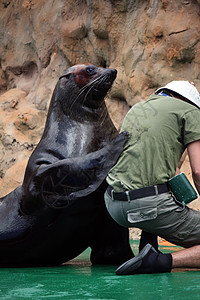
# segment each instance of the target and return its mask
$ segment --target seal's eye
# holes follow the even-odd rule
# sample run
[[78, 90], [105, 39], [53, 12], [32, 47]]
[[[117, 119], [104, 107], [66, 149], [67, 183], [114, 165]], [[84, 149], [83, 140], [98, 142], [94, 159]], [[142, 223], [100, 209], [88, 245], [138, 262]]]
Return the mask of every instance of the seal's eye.
[[88, 66], [86, 69], [87, 74], [91, 76], [95, 74], [96, 74], [96, 70], [97, 68], [93, 66]]

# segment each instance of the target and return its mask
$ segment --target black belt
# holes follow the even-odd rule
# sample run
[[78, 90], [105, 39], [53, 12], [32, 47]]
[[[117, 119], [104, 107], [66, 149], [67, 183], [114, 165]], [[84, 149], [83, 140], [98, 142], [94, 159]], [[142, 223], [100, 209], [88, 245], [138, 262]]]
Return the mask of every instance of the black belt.
[[164, 193], [171, 191], [166, 183], [163, 184], [160, 184], [152, 186], [150, 186], [138, 189], [128, 191], [124, 192], [115, 192], [110, 185], [109, 187], [108, 185], [107, 191], [110, 196], [111, 196], [113, 200], [126, 201], [128, 201], [140, 198], [156, 195]]

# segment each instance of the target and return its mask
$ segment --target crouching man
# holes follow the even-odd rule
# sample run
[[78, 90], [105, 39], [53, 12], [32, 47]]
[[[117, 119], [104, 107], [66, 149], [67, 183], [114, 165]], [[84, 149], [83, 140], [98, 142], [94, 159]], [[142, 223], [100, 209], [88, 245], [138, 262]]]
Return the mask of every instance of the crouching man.
[[124, 119], [121, 130], [130, 133], [123, 152], [115, 166], [110, 171], [107, 178], [109, 186], [105, 194], [105, 202], [110, 215], [121, 225], [127, 227], [136, 227], [151, 234], [159, 236], [174, 244], [187, 248], [170, 254], [163, 254], [155, 249], [151, 244], [146, 244], [137, 256], [122, 265], [116, 270], [116, 274], [121, 275], [151, 273], [169, 272], [174, 268], [200, 268], [200, 212], [191, 209], [177, 198], [169, 186], [169, 180], [175, 176], [176, 169], [183, 152], [187, 148], [195, 186], [200, 194], [200, 96], [195, 86], [187, 81], [173, 81], [159, 89], [146, 101], [138, 103], [131, 108]]

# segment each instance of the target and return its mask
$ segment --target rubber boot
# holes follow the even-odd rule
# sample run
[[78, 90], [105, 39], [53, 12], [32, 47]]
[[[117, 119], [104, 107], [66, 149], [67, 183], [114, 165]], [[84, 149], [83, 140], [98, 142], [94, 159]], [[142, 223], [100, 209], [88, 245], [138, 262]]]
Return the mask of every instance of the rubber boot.
[[141, 251], [138, 256], [135, 257], [131, 259], [124, 263], [119, 267], [115, 271], [117, 275], [126, 275], [141, 274], [162, 273], [171, 272], [172, 266], [172, 258], [171, 254], [163, 254], [158, 252], [154, 249], [152, 245], [148, 244], [141, 250]]

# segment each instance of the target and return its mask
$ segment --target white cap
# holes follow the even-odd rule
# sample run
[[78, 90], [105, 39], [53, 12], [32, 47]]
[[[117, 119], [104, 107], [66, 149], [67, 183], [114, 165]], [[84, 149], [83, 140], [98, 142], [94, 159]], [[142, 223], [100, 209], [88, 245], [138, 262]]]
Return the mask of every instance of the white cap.
[[199, 93], [193, 84], [189, 83], [189, 81], [172, 81], [165, 86], [160, 88], [155, 91], [155, 94], [158, 94], [161, 90], [166, 89], [173, 92], [173, 91], [186, 98], [195, 104], [200, 108], [200, 97]]

